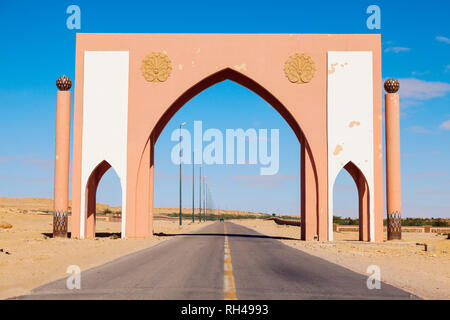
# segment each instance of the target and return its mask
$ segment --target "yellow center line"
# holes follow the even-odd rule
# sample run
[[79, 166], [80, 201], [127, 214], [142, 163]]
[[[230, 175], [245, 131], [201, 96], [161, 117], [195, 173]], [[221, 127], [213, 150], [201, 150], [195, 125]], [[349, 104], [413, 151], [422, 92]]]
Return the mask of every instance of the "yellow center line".
[[232, 269], [231, 257], [226, 228], [226, 224], [224, 224], [225, 237], [224, 246], [224, 300], [237, 300], [234, 279]]

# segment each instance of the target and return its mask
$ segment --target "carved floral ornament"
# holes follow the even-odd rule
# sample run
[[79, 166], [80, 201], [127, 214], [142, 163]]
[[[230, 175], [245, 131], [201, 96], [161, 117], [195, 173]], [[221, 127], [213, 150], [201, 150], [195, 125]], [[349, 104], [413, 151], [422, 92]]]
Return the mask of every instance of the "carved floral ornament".
[[315, 64], [311, 57], [303, 53], [297, 53], [292, 55], [291, 55], [285, 63], [284, 71], [287, 78], [293, 83], [302, 84], [310, 82], [314, 75], [315, 71]]
[[152, 82], [163, 82], [167, 80], [171, 73], [172, 69], [171, 62], [168, 56], [161, 52], [152, 52], [145, 57], [142, 62], [141, 66], [141, 70], [144, 77], [147, 81]]

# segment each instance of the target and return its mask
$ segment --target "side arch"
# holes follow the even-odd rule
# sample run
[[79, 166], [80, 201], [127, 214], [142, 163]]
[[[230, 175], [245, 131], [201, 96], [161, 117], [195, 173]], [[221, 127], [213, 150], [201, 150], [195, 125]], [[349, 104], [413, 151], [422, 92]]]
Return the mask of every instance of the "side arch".
[[[370, 207], [370, 196], [369, 185], [362, 171], [358, 167], [358, 166], [351, 161], [350, 161], [340, 170], [344, 169], [348, 172], [353, 179], [356, 185], [358, 193], [358, 199], [359, 207], [358, 205], [359, 229], [359, 241], [371, 241], [372, 237], [370, 233], [370, 214], [371, 216]], [[334, 187], [331, 191], [333, 194], [332, 201], [334, 198]], [[336, 177], [335, 176], [333, 186], [336, 181]]]
[[85, 190], [85, 234], [84, 232], [86, 238], [94, 238], [96, 230], [96, 196], [99, 183], [102, 178], [107, 171], [112, 167], [108, 161], [104, 160], [99, 163], [91, 173], [88, 179]]
[[[178, 111], [191, 99], [206, 89], [222, 81], [230, 80], [239, 84], [257, 94], [273, 107], [289, 125], [294, 132], [301, 145], [302, 154], [301, 161], [301, 211], [302, 229], [301, 236], [303, 240], [313, 240], [316, 235], [321, 240], [328, 240], [328, 215], [319, 216], [319, 189], [317, 167], [310, 146], [304, 133], [292, 114], [279, 100], [260, 84], [241, 73], [230, 68], [226, 68], [208, 76], [188, 89], [172, 103], [159, 119], [144, 144], [138, 166], [135, 203], [135, 220], [127, 224], [127, 233], [143, 236], [149, 235], [152, 229], [152, 218], [154, 171], [153, 165], [154, 153], [154, 147], [163, 129], [174, 115]], [[147, 232], [137, 230], [139, 225], [148, 226]], [[149, 200], [143, 200], [146, 196]], [[326, 226], [320, 229], [320, 225]], [[145, 218], [150, 213], [149, 218]]]

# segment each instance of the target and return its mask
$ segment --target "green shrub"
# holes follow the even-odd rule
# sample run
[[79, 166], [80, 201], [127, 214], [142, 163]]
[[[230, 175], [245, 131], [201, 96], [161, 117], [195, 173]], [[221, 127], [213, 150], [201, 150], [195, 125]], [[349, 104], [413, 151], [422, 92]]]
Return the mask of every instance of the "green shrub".
[[439, 219], [434, 219], [433, 223], [432, 221], [432, 226], [437, 227], [447, 227], [449, 226], [448, 222], [442, 219], [438, 218]]

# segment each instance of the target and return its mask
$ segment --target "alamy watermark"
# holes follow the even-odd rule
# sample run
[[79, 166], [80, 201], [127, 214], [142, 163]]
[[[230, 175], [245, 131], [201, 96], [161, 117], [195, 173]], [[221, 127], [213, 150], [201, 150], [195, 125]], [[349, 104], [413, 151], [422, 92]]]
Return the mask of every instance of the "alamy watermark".
[[381, 29], [381, 10], [379, 6], [377, 5], [370, 5], [368, 8], [367, 6], [366, 13], [371, 15], [367, 18], [366, 23], [367, 28], [371, 30], [376, 29], [378, 30]]
[[66, 13], [71, 15], [66, 19], [66, 25], [69, 30], [77, 29], [77, 30], [81, 29], [81, 10], [79, 6], [77, 5], [71, 5], [67, 7], [66, 12]]
[[375, 265], [371, 265], [367, 267], [366, 273], [370, 274], [366, 282], [367, 288], [370, 290], [377, 289], [381, 289], [381, 270], [379, 266]]
[[81, 288], [81, 270], [79, 266], [75, 265], [71, 265], [67, 267], [66, 273], [70, 274], [66, 281], [66, 288], [69, 290], [75, 290], [73, 289], [80, 290]]
[[[202, 121], [194, 121], [194, 130], [192, 138], [191, 132], [183, 128], [173, 130], [170, 140], [179, 142], [172, 148], [171, 155], [171, 159], [174, 164], [179, 165], [181, 160], [182, 164], [198, 164], [228, 164], [226, 165], [240, 164], [261, 165], [260, 171], [260, 175], [274, 175], [278, 173], [279, 167], [279, 129], [270, 129], [270, 136], [267, 129], [255, 129], [251, 128], [244, 131], [243, 129], [226, 129], [225, 134], [218, 129], [210, 128], [203, 132]], [[202, 142], [209, 143], [204, 147]], [[270, 141], [270, 152], [268, 151]]]

